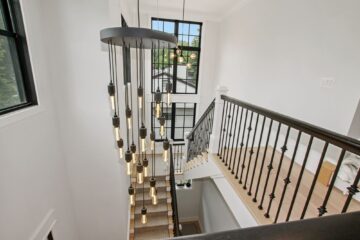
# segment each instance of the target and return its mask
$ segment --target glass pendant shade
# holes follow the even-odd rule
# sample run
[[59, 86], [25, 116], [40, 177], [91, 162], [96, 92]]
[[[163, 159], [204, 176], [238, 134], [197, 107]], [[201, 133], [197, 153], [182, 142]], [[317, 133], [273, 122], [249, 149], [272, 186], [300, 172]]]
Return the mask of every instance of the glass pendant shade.
[[143, 88], [140, 86], [138, 89], [138, 99], [139, 109], [142, 109], [143, 93]]
[[195, 53], [191, 53], [190, 55], [190, 59], [195, 60], [196, 58], [196, 54]]
[[156, 187], [156, 180], [153, 178], [151, 178], [150, 181], [150, 189], [149, 193], [150, 197], [153, 197], [155, 193]]
[[155, 150], [155, 134], [152, 130], [150, 134], [150, 138], [151, 144], [150, 142], [151, 147], [150, 145], [151, 151]]
[[143, 166], [139, 161], [136, 167], [137, 173], [137, 182], [138, 184], [142, 184], [144, 180]]
[[142, 224], [146, 224], [147, 222], [147, 210], [144, 206], [141, 211], [141, 222]]
[[136, 164], [137, 159], [136, 158], [136, 146], [133, 142], [130, 147], [132, 155], [132, 163], [135, 164]]
[[127, 126], [130, 131], [132, 124], [132, 119], [131, 121], [132, 116], [132, 112], [130, 108], [129, 109], [129, 105], [126, 109], [125, 113], [126, 113], [127, 122]]
[[158, 198], [155, 190], [155, 193], [152, 198], [152, 203], [153, 205], [157, 205], [158, 203]]
[[143, 154], [146, 150], [146, 142], [147, 130], [143, 124], [142, 124], [141, 128], [139, 130], [140, 139], [141, 143], [141, 152], [143, 152]]
[[129, 196], [129, 202], [131, 206], [134, 206], [135, 204], [135, 190], [131, 185], [128, 190]]
[[160, 130], [160, 135], [162, 138], [165, 134], [165, 127], [164, 129], [165, 121], [165, 117], [163, 116], [159, 118]]
[[186, 65], [188, 69], [191, 69], [192, 68], [192, 64], [191, 63], [187, 63]]
[[170, 58], [173, 59], [174, 59], [176, 55], [172, 52], [171, 54], [170, 52]]
[[171, 92], [172, 94], [172, 89], [173, 87], [171, 82], [169, 82], [166, 84], [167, 100], [167, 104], [170, 105], [172, 101], [171, 97], [172, 98], [171, 94], [172, 96]]
[[131, 175], [132, 171], [132, 161], [131, 163], [132, 158], [132, 154], [128, 149], [125, 153], [126, 169], [126, 171], [127, 175]]
[[120, 120], [118, 116], [116, 115], [114, 115], [112, 119], [112, 123], [113, 123], [114, 130], [116, 141], [119, 141], [120, 139], [120, 128], [119, 130], [120, 124]]
[[148, 166], [149, 162], [147, 158], [146, 157], [143, 161], [143, 169], [144, 177], [147, 177], [148, 175]]
[[179, 56], [178, 58], [178, 62], [181, 63], [185, 62], [184, 61], [184, 57], [183, 56]]
[[169, 142], [166, 138], [163, 143], [163, 158], [164, 162], [167, 162], [168, 161], [168, 157], [169, 153], [168, 155], [170, 144]]
[[114, 112], [115, 108], [115, 87], [113, 83], [110, 83], [108, 86], [108, 91], [110, 99], [111, 108]]
[[117, 145], [119, 149], [119, 156], [122, 160], [123, 156], [123, 146], [124, 144], [123, 139], [120, 138], [117, 142]]
[[156, 107], [155, 112], [156, 118], [159, 118], [161, 115], [161, 110], [160, 103], [156, 103]]
[[178, 47], [176, 50], [176, 54], [179, 55], [181, 54], [181, 51]]

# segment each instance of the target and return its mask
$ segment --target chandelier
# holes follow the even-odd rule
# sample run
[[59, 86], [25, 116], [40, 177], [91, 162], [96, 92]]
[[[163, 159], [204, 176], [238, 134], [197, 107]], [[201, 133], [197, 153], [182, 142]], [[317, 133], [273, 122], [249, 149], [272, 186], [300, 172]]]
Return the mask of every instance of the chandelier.
[[[119, 157], [125, 161], [126, 169], [126, 173], [130, 178], [130, 185], [128, 189], [129, 201], [133, 207], [135, 204], [135, 195], [136, 188], [132, 184], [131, 178], [136, 176], [136, 182], [142, 185], [142, 197], [141, 224], [147, 224], [147, 209], [145, 205], [144, 189], [145, 179], [149, 173], [149, 158], [152, 163], [151, 175], [148, 179], [150, 186], [150, 190], [149, 194], [152, 200], [153, 205], [157, 205], [156, 175], [155, 177], [155, 157], [156, 153], [155, 134], [154, 129], [150, 129], [150, 133], [148, 136], [146, 113], [148, 110], [146, 105], [145, 62], [145, 51], [151, 49], [172, 49], [176, 47], [177, 40], [175, 36], [167, 33], [152, 30], [140, 27], [139, 0], [137, 0], [137, 7], [138, 27], [118, 27], [108, 28], [101, 30], [100, 35], [101, 41], [107, 44], [109, 57], [110, 81], [108, 85], [108, 91], [112, 115], [112, 123], [114, 130], [116, 143], [119, 153]], [[155, 103], [155, 114], [160, 124], [160, 136], [166, 136], [163, 142], [162, 151], [164, 162], [168, 161], [170, 144], [165, 131], [166, 127], [165, 117], [162, 112], [162, 107], [165, 103], [169, 107], [171, 103], [172, 85], [170, 82], [166, 86], [166, 92], [165, 101], [163, 101], [163, 95], [160, 91], [156, 91], [152, 98]], [[133, 49], [135, 54], [130, 55], [130, 62], [136, 62], [135, 66], [133, 79], [124, 62], [124, 76], [123, 81], [118, 81], [117, 64], [117, 48], [123, 48], [122, 55], [126, 54], [126, 49]], [[123, 137], [120, 130], [122, 126], [126, 136]]]
[[[177, 62], [179, 62], [181, 64], [185, 62], [185, 58], [182, 51], [178, 45], [178, 43], [175, 50], [175, 52], [170, 54], [171, 59], [177, 58]], [[184, 23], [185, 15], [185, 0], [183, 0], [182, 11], [182, 20]], [[190, 57], [191, 60], [195, 60], [197, 56], [196, 55], [195, 53], [191, 53], [189, 57]], [[187, 62], [186, 65], [186, 66], [188, 69], [192, 68], [192, 66], [191, 62]], [[182, 28], [181, 31], [183, 30]], [[183, 26], [182, 24], [181, 26]]]

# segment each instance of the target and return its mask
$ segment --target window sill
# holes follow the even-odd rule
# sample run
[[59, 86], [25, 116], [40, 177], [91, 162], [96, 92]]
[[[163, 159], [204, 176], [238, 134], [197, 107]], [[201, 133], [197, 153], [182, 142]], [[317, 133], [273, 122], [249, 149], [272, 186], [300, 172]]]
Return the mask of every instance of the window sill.
[[44, 111], [44, 107], [39, 105], [31, 105], [31, 106], [8, 113], [5, 114], [0, 116], [0, 129], [7, 126], [18, 122], [28, 118], [35, 115], [39, 114]]

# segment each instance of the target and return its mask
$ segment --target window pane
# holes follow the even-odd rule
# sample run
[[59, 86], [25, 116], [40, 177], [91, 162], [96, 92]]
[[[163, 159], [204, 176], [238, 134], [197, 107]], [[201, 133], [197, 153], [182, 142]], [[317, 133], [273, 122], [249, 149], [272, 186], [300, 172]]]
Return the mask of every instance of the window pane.
[[175, 23], [173, 22], [164, 22], [164, 31], [168, 33], [173, 34], [175, 33]]
[[196, 24], [191, 24], [190, 27], [190, 35], [192, 35], [199, 36], [200, 34], [200, 25]]
[[179, 34], [188, 35], [189, 33], [189, 24], [185, 23], [180, 23], [179, 26]]
[[20, 72], [19, 67], [18, 57], [16, 53], [16, 49], [15, 44], [13, 39], [8, 37], [0, 36], [0, 109], [4, 109], [10, 107], [26, 102], [24, 91], [23, 83]]
[[174, 136], [175, 134], [174, 139], [183, 139], [184, 138], [183, 133], [183, 128], [175, 128]]
[[195, 47], [199, 47], [199, 37], [193, 36], [189, 36], [189, 42], [190, 46]]
[[5, 20], [3, 10], [4, 9], [1, 1], [0, 4], [0, 29], [6, 29], [5, 22]]

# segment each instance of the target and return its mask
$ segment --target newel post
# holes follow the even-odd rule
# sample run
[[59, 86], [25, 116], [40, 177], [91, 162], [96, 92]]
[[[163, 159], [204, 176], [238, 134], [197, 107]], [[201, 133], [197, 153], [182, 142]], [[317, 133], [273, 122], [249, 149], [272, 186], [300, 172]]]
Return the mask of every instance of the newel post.
[[209, 149], [209, 153], [211, 153], [216, 154], [218, 150], [219, 136], [220, 138], [221, 128], [221, 124], [222, 114], [224, 103], [223, 99], [222, 101], [221, 99], [221, 95], [226, 95], [228, 91], [228, 87], [218, 85], [216, 89], [216, 96], [214, 113], [213, 126], [212, 133], [210, 137]]

